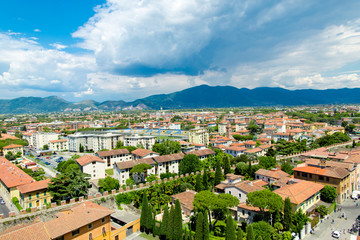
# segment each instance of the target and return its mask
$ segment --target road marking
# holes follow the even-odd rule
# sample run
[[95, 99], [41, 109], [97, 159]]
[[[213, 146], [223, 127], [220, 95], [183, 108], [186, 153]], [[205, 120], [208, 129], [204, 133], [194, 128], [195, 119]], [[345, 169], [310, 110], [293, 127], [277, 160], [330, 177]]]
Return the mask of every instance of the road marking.
[[335, 229], [339, 226], [342, 221], [344, 221], [344, 217], [336, 226]]

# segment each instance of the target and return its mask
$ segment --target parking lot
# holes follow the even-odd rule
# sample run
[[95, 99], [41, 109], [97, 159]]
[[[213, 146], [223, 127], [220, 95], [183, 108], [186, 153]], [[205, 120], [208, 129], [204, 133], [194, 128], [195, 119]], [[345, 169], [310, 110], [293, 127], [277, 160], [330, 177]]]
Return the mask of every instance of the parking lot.
[[[348, 233], [348, 229], [352, 228], [352, 225], [355, 223], [356, 219], [360, 213], [360, 200], [355, 201], [351, 199], [347, 199], [343, 204], [337, 206], [341, 207], [341, 211], [334, 212], [330, 215], [328, 219], [325, 220], [314, 229], [314, 234], [310, 234], [304, 238], [307, 240], [324, 239], [338, 239], [349, 240], [351, 235]], [[332, 231], [338, 231], [342, 233], [339, 238], [332, 237]], [[353, 233], [353, 235], [357, 235], [357, 233]], [[356, 204], [358, 201], [358, 207]], [[344, 213], [344, 217], [340, 217], [343, 215]]]

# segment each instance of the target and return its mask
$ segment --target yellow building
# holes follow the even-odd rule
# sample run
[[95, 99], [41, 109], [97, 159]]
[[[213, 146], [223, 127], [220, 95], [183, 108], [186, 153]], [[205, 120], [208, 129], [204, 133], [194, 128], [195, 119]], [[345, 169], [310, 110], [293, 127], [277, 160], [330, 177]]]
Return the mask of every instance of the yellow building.
[[341, 203], [347, 198], [351, 195], [350, 173], [347, 169], [338, 167], [324, 167], [306, 166], [301, 167], [297, 167], [293, 169], [295, 178], [309, 181], [322, 184], [323, 185], [327, 185], [335, 187], [338, 195], [337, 199], [337, 203]]
[[61, 139], [57, 140], [50, 140], [49, 143], [49, 148], [53, 150], [60, 151], [67, 151], [68, 149], [68, 140], [66, 139]]
[[11, 200], [14, 196], [15, 197], [19, 198], [19, 190], [16, 188], [19, 186], [31, 183], [31, 182], [35, 182], [35, 180], [27, 174], [5, 158], [4, 157], [0, 157], [0, 195], [3, 196], [7, 197]]
[[304, 212], [309, 212], [314, 209], [315, 205], [320, 202], [320, 191], [325, 187], [321, 184], [303, 180], [299, 181], [301, 182], [296, 182], [282, 187], [275, 190], [273, 192], [281, 196], [284, 199], [289, 198], [292, 205], [292, 211], [295, 212], [300, 209]]
[[207, 130], [208, 129], [202, 128], [200, 129], [193, 129], [189, 130], [189, 142], [191, 143], [200, 144], [204, 144], [207, 146], [209, 143], [209, 134]]
[[114, 211], [88, 201], [86, 201], [70, 209], [57, 213], [55, 219], [45, 222], [35, 222], [31, 224], [19, 225], [0, 233], [0, 240], [18, 239], [37, 240], [70, 240], [74, 239], [79, 240], [123, 240], [129, 234], [138, 231], [140, 227], [139, 218], [113, 231], [111, 216], [114, 212]]
[[50, 193], [47, 190], [48, 184], [52, 180], [48, 179], [45, 179], [45, 180], [33, 182], [31, 183], [19, 186], [17, 188], [19, 191], [19, 202], [20, 204], [24, 209], [34, 207], [40, 207], [49, 203], [50, 203], [51, 199]]
[[3, 148], [3, 155], [5, 156], [8, 152], [12, 152], [13, 155], [16, 155], [20, 151], [22, 156], [24, 152], [23, 151], [23, 145], [12, 144], [4, 147]]

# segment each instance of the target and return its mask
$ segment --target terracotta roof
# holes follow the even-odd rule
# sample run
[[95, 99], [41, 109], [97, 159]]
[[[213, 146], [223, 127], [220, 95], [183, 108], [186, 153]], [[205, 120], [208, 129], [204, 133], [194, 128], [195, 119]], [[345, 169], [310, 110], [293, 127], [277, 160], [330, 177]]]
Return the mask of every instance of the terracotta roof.
[[3, 147], [3, 149], [8, 149], [17, 148], [21, 148], [24, 146], [22, 145], [14, 144], [10, 144], [10, 145]]
[[281, 179], [279, 178], [289, 177], [290, 175], [285, 172], [281, 170], [273, 170], [260, 169], [254, 173], [256, 174], [268, 177], [275, 179]]
[[[238, 208], [244, 209], [247, 210], [254, 212], [260, 212], [260, 209], [258, 207], [254, 207], [250, 205], [247, 205], [244, 201], [242, 204], [241, 202], [238, 206]], [[266, 209], [263, 211], [267, 211]]]
[[47, 189], [48, 185], [48, 182], [49, 184], [51, 180], [49, 179], [44, 179], [46, 180], [32, 182], [32, 183], [22, 185], [17, 187], [17, 188], [20, 192], [21, 193], [27, 193], [36, 191], [41, 190]]
[[245, 152], [247, 153], [257, 153], [263, 151], [263, 149], [261, 148], [252, 148], [254, 149], [250, 149]]
[[9, 134], [3, 133], [2, 132], [0, 140], [11, 139], [15, 139], [13, 140], [18, 139], [20, 139], [16, 137]]
[[33, 182], [35, 180], [23, 171], [9, 161], [5, 158], [4, 157], [0, 157], [0, 180], [9, 188], [10, 188]]
[[69, 140], [65, 139], [61, 139], [57, 140], [52, 140], [48, 141], [51, 143], [55, 143], [66, 142]]
[[34, 223], [22, 225], [17, 225], [13, 227], [6, 230], [0, 234], [0, 240], [51, 240], [51, 239], [47, 231], [43, 222], [37, 222], [39, 223]]
[[247, 150], [247, 148], [235, 146], [231, 146], [225, 149], [227, 150], [239, 152], [242, 152]]
[[95, 161], [97, 162], [101, 162], [105, 163], [105, 161], [100, 158], [96, 156], [89, 155], [85, 155], [77, 159], [76, 160], [80, 166], [83, 166], [90, 163]]
[[215, 152], [211, 149], [205, 148], [207, 149], [196, 150], [190, 151], [186, 153], [186, 155], [193, 154], [197, 155], [198, 157], [201, 156], [205, 156], [215, 154]]
[[312, 165], [317, 166], [321, 166], [321, 163], [324, 163], [326, 167], [327, 166], [332, 167], [337, 167], [344, 168], [350, 170], [354, 168], [354, 163], [349, 162], [345, 162], [329, 161], [325, 160], [321, 161], [320, 159], [315, 159], [311, 158], [309, 159], [305, 159], [305, 162], [308, 166]]
[[125, 148], [123, 149], [119, 149], [107, 151], [101, 151], [97, 152], [97, 154], [100, 158], [105, 157], [118, 155], [123, 154], [129, 154], [130, 152]]
[[154, 153], [153, 151], [145, 149], [139, 148], [131, 152], [132, 154], [142, 157], [144, 157], [152, 153]]
[[295, 171], [309, 173], [324, 176], [330, 177], [343, 179], [344, 178], [350, 174], [349, 171], [343, 168], [335, 167], [330, 167], [322, 168], [309, 166], [306, 166], [302, 167], [297, 167], [292, 170]]
[[261, 186], [257, 185], [252, 182], [247, 180], [248, 181], [241, 182], [234, 185], [230, 185], [223, 188], [229, 188], [234, 187], [246, 193], [254, 192], [257, 191], [265, 189]]
[[320, 191], [320, 190], [325, 186], [321, 184], [303, 180], [297, 183], [289, 184], [291, 185], [286, 185], [273, 191], [275, 193], [281, 196], [284, 201], [288, 196], [290, 199], [291, 203], [296, 204], [296, 205], [301, 203]]
[[177, 199], [178, 199], [181, 205], [185, 205], [184, 206], [192, 211], [193, 209], [193, 205], [194, 197], [198, 193], [192, 190], [187, 190], [187, 191], [174, 195], [172, 195], [172, 198]]
[[120, 169], [130, 169], [139, 164], [143, 163], [151, 165], [153, 165], [157, 163], [151, 158], [145, 158], [143, 159], [135, 160], [120, 162], [116, 162], [117, 167]]
[[176, 154], [172, 154], [160, 156], [153, 157], [154, 160], [159, 163], [168, 162], [174, 161], [181, 160], [183, 159], [184, 155], [183, 153], [174, 153]]

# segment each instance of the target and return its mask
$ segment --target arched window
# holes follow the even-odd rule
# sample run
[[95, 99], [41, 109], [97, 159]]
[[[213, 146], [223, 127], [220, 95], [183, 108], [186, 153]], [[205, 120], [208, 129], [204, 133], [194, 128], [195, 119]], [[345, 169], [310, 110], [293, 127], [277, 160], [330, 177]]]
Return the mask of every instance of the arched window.
[[106, 234], [106, 230], [105, 227], [102, 227], [102, 234], [105, 235]]
[[93, 236], [91, 232], [89, 235], [89, 240], [93, 240]]

